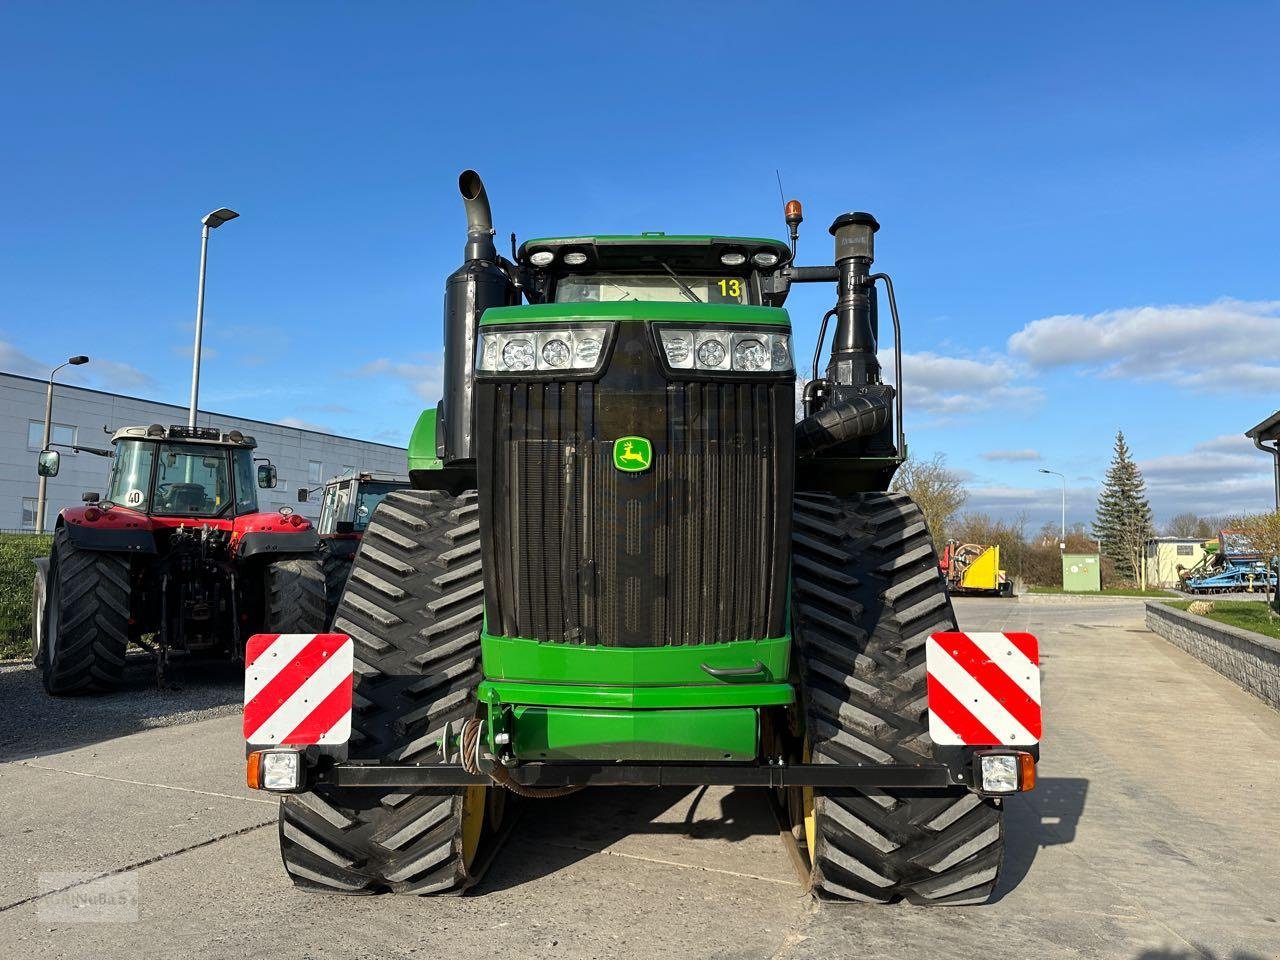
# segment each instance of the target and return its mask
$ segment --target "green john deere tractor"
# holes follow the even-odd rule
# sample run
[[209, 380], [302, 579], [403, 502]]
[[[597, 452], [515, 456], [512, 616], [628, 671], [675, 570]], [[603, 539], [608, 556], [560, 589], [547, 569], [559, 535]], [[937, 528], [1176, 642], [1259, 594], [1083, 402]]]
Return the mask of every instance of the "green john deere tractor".
[[[468, 220], [465, 262], [446, 282], [444, 400], [419, 420], [408, 451], [412, 488], [391, 493], [379, 504], [360, 546], [332, 628], [355, 647], [351, 738], [250, 735], [250, 784], [283, 792], [279, 841], [288, 875], [301, 887], [338, 892], [454, 893], [476, 881], [512, 817], [508, 795], [538, 796], [593, 785], [742, 785], [768, 788], [814, 891], [828, 899], [980, 903], [993, 891], [1003, 852], [1002, 795], [1032, 786], [1038, 747], [1014, 735], [941, 740], [932, 724], [925, 648], [930, 638], [957, 628], [923, 514], [907, 496], [885, 492], [904, 455], [900, 394], [880, 376], [876, 284], [889, 278], [870, 272], [877, 221], [865, 212], [837, 217], [833, 265], [795, 266], [800, 203], [786, 204], [791, 241], [715, 236], [581, 236], [528, 240], [507, 259], [495, 251], [489, 204], [478, 174], [466, 170], [459, 180]], [[838, 300], [825, 317], [798, 424], [792, 330], [784, 304], [792, 283], [833, 282]], [[831, 319], [834, 338], [824, 372], [817, 365]]]

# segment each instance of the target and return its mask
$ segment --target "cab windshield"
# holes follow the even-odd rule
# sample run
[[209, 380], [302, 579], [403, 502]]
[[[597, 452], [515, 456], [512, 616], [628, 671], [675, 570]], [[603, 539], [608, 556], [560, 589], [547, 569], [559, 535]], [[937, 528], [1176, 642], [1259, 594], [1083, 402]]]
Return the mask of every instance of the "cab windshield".
[[191, 444], [161, 444], [156, 459], [156, 474], [151, 513], [157, 515], [214, 516], [225, 512], [230, 505], [230, 479], [228, 474], [227, 451], [223, 448]]
[[[586, 275], [571, 275], [560, 278], [556, 284], [555, 301], [561, 303], [638, 301], [691, 302], [674, 278], [667, 274], [653, 275], [599, 273]], [[748, 279], [740, 277], [686, 275], [680, 274], [680, 278], [703, 303], [750, 303]]]
[[377, 506], [388, 493], [400, 488], [404, 485], [381, 482], [362, 482], [359, 486], [355, 505], [354, 528], [356, 532], [363, 532], [367, 527]]
[[215, 446], [126, 440], [118, 443], [112, 470], [107, 499], [114, 503], [155, 515], [209, 517], [225, 513], [231, 506], [231, 487], [227, 449]]

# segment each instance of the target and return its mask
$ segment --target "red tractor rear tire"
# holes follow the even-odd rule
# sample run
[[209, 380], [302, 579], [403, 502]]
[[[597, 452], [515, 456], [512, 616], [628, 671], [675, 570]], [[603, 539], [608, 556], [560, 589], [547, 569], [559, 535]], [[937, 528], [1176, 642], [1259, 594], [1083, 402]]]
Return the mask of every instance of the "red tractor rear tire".
[[40, 648], [35, 651], [45, 690], [53, 696], [116, 688], [122, 682], [130, 633], [132, 581], [129, 557], [114, 553], [81, 550], [72, 545], [65, 526], [55, 531], [39, 632]]

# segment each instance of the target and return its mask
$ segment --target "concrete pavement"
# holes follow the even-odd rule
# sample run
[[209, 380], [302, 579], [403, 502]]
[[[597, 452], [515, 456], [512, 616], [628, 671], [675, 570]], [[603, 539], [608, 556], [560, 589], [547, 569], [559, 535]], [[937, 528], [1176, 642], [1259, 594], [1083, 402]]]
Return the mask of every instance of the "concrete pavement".
[[[1046, 733], [1037, 791], [1008, 801], [1008, 851], [996, 902], [979, 908], [815, 906], [800, 894], [762, 796], [747, 790], [597, 790], [525, 806], [522, 824], [474, 895], [446, 899], [316, 897], [289, 886], [276, 854], [274, 800], [243, 789], [238, 718], [222, 715], [96, 741], [68, 723], [69, 748], [37, 731], [38, 755], [0, 764], [5, 870], [0, 872], [0, 939], [5, 955], [29, 957], [483, 957], [960, 958], [1094, 957], [1127, 960], [1249, 960], [1280, 957], [1280, 716], [1144, 628], [1141, 603], [1023, 605], [1013, 601], [962, 599], [958, 604], [962, 628], [1028, 630], [1042, 637]], [[102, 890], [121, 897], [134, 922], [82, 922]], [[0, 735], [22, 744], [24, 720], [6, 710]], [[108, 874], [94, 885], [49, 873]]]

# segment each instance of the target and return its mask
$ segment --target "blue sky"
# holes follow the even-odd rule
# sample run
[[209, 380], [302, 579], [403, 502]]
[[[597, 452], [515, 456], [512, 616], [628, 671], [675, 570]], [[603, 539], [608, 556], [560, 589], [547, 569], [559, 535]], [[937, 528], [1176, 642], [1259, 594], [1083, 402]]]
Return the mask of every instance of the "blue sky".
[[[1041, 522], [1058, 516], [1058, 481], [1035, 472], [1042, 465], [1068, 474], [1070, 520], [1089, 519], [1116, 428], [1123, 429], [1146, 472], [1158, 518], [1188, 509], [1213, 515], [1268, 506], [1271, 463], [1240, 435], [1280, 406], [1280, 69], [1274, 48], [1280, 20], [1277, 4], [860, 5], [725, 4], [211, 4], [7, 4], [0, 12], [0, 114], [5, 118], [0, 170], [6, 197], [0, 240], [0, 368], [40, 376], [71, 351], [93, 355], [79, 382], [185, 404], [201, 215], [223, 204], [243, 214], [212, 237], [201, 406], [227, 413], [310, 424], [385, 442], [404, 442], [418, 411], [438, 393], [442, 281], [459, 261], [464, 231], [455, 175], [472, 165], [486, 177], [500, 236], [653, 230], [783, 236], [774, 168], [805, 206], [800, 261], [828, 259], [830, 219], [851, 208], [879, 217], [878, 266], [894, 275], [903, 314], [909, 444], [918, 455], [942, 451], [971, 484], [970, 508]], [[807, 285], [788, 301], [804, 357], [832, 291]]]

